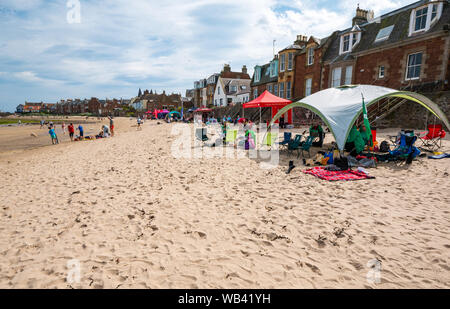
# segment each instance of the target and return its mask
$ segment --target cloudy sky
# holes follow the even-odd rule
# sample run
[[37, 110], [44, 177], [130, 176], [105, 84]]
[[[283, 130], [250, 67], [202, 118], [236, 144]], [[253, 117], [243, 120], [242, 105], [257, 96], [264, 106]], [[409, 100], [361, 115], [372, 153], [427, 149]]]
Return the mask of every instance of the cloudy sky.
[[[224, 63], [230, 63], [232, 70], [240, 70], [244, 64], [253, 72], [254, 65], [266, 63], [272, 58], [272, 41], [276, 38], [276, 49], [281, 49], [293, 42], [297, 34], [325, 37], [335, 31], [349, 27], [357, 5], [364, 9], [373, 9], [376, 16], [414, 2], [410, 0], [348, 0], [344, 1], [320, 0], [159, 0], [0, 0], [0, 110], [13, 111], [17, 105], [26, 101], [38, 101], [55, 102], [63, 98], [89, 98], [93, 96], [104, 98], [129, 98], [136, 96], [139, 88], [180, 93], [184, 94], [186, 88], [192, 88], [194, 80], [206, 77], [221, 70]], [[73, 3], [78, 1], [80, 5], [80, 23], [73, 23]]]

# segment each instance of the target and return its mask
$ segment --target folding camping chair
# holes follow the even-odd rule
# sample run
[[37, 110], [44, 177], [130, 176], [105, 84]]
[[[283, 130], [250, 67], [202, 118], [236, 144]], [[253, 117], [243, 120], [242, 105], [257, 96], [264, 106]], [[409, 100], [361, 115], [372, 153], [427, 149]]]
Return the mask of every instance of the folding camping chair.
[[205, 142], [209, 140], [209, 138], [207, 136], [207, 128], [197, 128], [196, 131], [195, 135], [197, 140], [202, 142], [202, 147], [203, 147]]
[[390, 152], [390, 155], [395, 157], [399, 159], [406, 159], [407, 163], [411, 163], [413, 159], [419, 155], [420, 155], [420, 152], [414, 145], [418, 138], [417, 136], [410, 136], [405, 134], [401, 134], [400, 141], [398, 146], [395, 150]]
[[446, 132], [443, 129], [442, 125], [438, 124], [439, 125], [429, 125], [428, 127], [428, 131], [426, 132], [422, 132], [418, 137], [422, 144], [419, 148], [421, 148], [426, 151], [432, 152], [436, 152], [438, 150], [442, 147], [442, 139], [446, 136]]
[[284, 139], [283, 141], [278, 143], [280, 147], [283, 147], [287, 149], [290, 142], [291, 142], [292, 138], [292, 133], [290, 132], [284, 132]]
[[294, 150], [297, 150], [298, 154], [298, 158], [299, 156], [299, 150], [302, 137], [302, 135], [296, 135], [295, 139], [290, 141], [288, 145], [288, 155], [290, 156]]
[[307, 140], [302, 144], [300, 148], [303, 157], [304, 155], [304, 151], [307, 151], [309, 155], [310, 158], [311, 156], [311, 152], [310, 150], [312, 146], [313, 142], [314, 141], [316, 137], [312, 136], [308, 136]]

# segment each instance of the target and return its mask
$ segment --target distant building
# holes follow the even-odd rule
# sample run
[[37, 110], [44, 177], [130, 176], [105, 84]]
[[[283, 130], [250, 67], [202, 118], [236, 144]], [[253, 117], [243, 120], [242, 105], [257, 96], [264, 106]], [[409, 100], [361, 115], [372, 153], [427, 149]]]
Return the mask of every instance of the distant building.
[[225, 78], [219, 77], [219, 78], [214, 96], [214, 106], [226, 106], [239, 103], [244, 103], [249, 101], [250, 97], [251, 86], [250, 88], [251, 80], [249, 79], [239, 79]]

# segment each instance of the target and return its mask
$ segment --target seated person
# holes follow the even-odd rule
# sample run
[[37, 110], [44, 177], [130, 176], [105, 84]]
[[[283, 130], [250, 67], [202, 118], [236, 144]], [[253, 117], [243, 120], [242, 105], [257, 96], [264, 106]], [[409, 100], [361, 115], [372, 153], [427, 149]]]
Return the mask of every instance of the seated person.
[[371, 142], [370, 137], [371, 139], [371, 134], [367, 132], [367, 129], [365, 125], [363, 123], [360, 127], [359, 131], [364, 141], [364, 144], [367, 145], [371, 146]]
[[350, 156], [356, 157], [363, 152], [363, 151], [365, 147], [365, 142], [360, 132], [357, 130], [356, 125], [354, 125], [351, 130], [344, 149], [345, 151], [350, 152]]
[[324, 133], [323, 129], [320, 124], [316, 123], [310, 127], [309, 132], [310, 136], [317, 137], [319, 138], [319, 141], [317, 141], [313, 142], [312, 146], [315, 147], [321, 147], [323, 146], [324, 138]]

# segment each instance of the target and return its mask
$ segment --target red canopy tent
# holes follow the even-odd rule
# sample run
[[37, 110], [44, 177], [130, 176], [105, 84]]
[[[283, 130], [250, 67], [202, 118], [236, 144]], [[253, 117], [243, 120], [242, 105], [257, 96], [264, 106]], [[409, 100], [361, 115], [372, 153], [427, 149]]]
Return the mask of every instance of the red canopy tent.
[[[290, 100], [284, 99], [276, 96], [272, 94], [266, 90], [257, 98], [247, 103], [244, 103], [243, 107], [244, 109], [249, 108], [253, 108], [272, 107], [272, 118], [277, 114], [279, 110], [292, 103]], [[287, 123], [292, 124], [292, 109], [288, 113], [288, 118]], [[261, 113], [260, 116], [261, 119]]]

